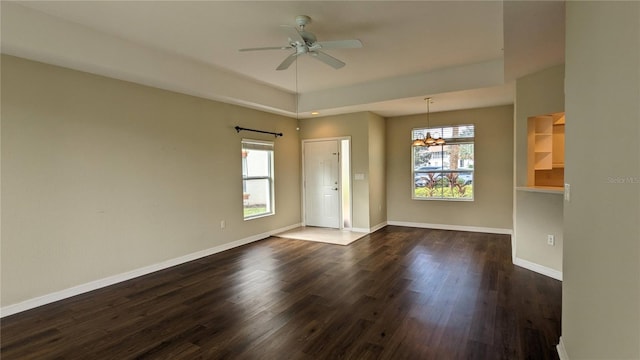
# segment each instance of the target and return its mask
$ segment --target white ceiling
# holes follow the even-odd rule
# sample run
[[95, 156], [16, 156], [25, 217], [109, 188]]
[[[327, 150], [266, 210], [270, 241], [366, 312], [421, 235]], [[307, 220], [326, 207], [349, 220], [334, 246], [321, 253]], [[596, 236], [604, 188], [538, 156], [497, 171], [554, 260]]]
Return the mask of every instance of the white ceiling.
[[[564, 19], [563, 2], [512, 2], [505, 4], [501, 1], [153, 1], [8, 2], [2, 1], [2, 52], [9, 54], [167, 89], [243, 105], [292, 116], [298, 108], [304, 118], [314, 109], [325, 115], [369, 110], [386, 117], [425, 112], [424, 96], [434, 97], [433, 112], [513, 103], [515, 77], [563, 62], [564, 27], [552, 22], [543, 26], [531, 16]], [[275, 71], [276, 66], [290, 53], [283, 50], [238, 53], [238, 48], [287, 45], [287, 37], [280, 24], [294, 25], [295, 15], [309, 15], [313, 22], [306, 28], [321, 40], [360, 39], [365, 46], [361, 49], [336, 49], [325, 51], [347, 63], [344, 68], [336, 70], [308, 56], [299, 57], [297, 80], [295, 63], [286, 71]], [[297, 106], [295, 99], [296, 88], [300, 96]]]

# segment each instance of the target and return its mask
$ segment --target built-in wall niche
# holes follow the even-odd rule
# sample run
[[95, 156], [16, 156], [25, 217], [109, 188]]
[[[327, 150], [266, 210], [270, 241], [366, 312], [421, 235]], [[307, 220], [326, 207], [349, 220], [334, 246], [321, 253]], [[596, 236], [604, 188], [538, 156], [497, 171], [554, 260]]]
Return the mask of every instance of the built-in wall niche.
[[565, 133], [565, 112], [534, 116], [528, 118], [528, 177], [527, 186], [557, 187], [562, 188], [564, 184], [564, 155]]

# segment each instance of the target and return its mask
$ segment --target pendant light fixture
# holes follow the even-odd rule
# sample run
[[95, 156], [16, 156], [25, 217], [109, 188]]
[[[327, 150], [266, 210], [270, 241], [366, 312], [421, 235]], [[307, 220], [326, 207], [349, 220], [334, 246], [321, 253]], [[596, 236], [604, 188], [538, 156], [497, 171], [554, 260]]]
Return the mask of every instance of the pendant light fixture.
[[432, 138], [429, 130], [430, 128], [430, 105], [432, 98], [428, 97], [424, 99], [426, 101], [427, 119], [427, 134], [423, 139], [419, 138], [412, 141], [412, 146], [426, 146], [428, 147], [436, 145], [445, 145], [445, 140], [441, 137], [436, 139]]
[[418, 138], [414, 140], [413, 139], [412, 146], [416, 146], [420, 147], [422, 146], [426, 146], [426, 144], [422, 138]]

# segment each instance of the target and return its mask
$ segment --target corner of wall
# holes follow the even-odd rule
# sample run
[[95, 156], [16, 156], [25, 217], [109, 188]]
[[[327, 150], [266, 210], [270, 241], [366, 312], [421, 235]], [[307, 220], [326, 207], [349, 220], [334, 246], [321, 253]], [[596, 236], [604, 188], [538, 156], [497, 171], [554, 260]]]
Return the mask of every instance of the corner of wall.
[[[514, 230], [514, 263], [526, 268], [557, 279], [562, 278], [563, 228], [563, 201], [561, 195], [523, 191], [516, 189], [527, 185], [528, 137], [528, 117], [564, 111], [564, 64], [560, 64], [520, 78], [516, 82], [516, 100], [514, 108], [514, 184], [516, 188], [514, 192], [513, 220]], [[557, 238], [555, 246], [550, 246], [546, 244], [547, 235], [553, 235]]]

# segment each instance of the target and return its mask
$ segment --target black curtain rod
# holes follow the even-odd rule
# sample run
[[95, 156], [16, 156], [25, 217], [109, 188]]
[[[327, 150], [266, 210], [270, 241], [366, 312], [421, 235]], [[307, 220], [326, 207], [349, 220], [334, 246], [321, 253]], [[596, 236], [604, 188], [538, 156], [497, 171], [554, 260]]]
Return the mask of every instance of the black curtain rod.
[[262, 133], [274, 135], [275, 137], [282, 136], [283, 136], [283, 133], [278, 133], [266, 131], [252, 129], [240, 127], [241, 126], [235, 126], [235, 130], [239, 133], [241, 131], [248, 131]]

